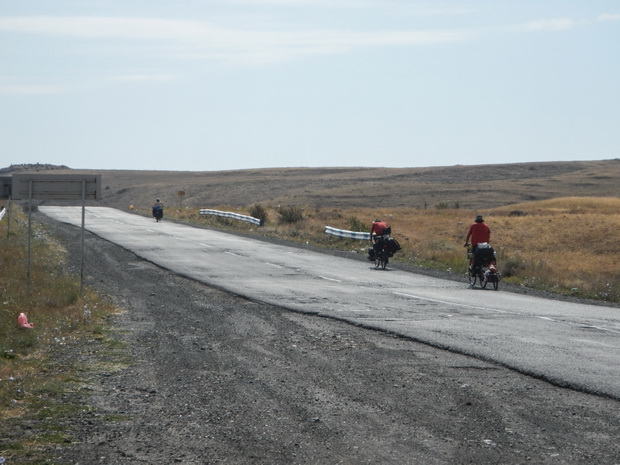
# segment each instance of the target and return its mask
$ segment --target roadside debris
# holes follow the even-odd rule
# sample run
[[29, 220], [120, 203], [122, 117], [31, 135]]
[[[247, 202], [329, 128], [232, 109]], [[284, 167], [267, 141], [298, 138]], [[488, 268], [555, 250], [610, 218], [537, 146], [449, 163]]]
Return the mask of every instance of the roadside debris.
[[30, 329], [34, 328], [34, 323], [32, 323], [28, 322], [28, 319], [26, 314], [22, 312], [22, 313], [19, 314], [18, 319], [18, 323], [21, 327]]

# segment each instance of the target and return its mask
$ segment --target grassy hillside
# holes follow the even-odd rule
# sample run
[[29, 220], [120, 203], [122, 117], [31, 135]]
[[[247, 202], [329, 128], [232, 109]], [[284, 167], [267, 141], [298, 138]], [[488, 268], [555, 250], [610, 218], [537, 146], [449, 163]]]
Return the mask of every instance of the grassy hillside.
[[[138, 208], [151, 205], [157, 196], [167, 205], [210, 208], [222, 205], [244, 206], [256, 203], [271, 205], [294, 205], [317, 208], [430, 208], [441, 207], [469, 209], [486, 209], [523, 202], [571, 196], [620, 197], [620, 159], [602, 161], [538, 163], [420, 168], [287, 168], [208, 172], [133, 171], [48, 169], [43, 172], [72, 173], [102, 173], [103, 199], [99, 204], [125, 209], [134, 204]], [[14, 167], [13, 172], [37, 170], [36, 166]], [[183, 198], [176, 194], [180, 191], [186, 192]]]

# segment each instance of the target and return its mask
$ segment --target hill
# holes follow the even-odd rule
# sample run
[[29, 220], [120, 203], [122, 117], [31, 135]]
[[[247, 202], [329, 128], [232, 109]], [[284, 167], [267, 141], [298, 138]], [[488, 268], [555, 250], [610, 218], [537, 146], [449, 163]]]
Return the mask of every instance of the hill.
[[[376, 208], [409, 207], [417, 208], [454, 207], [469, 209], [486, 209], [524, 202], [571, 196], [620, 197], [620, 159], [593, 161], [549, 162], [419, 168], [273, 168], [246, 170], [196, 172], [188, 171], [80, 170], [50, 165], [13, 165], [0, 171], [4, 175], [21, 172], [72, 173], [98, 173], [102, 174], [103, 200], [98, 204], [126, 209], [129, 205], [144, 207], [152, 204], [154, 198], [160, 197], [165, 204], [195, 207], [244, 206], [258, 203], [270, 205], [298, 205], [322, 208], [346, 208], [367, 207]], [[182, 198], [178, 195], [179, 190], [186, 193]]]

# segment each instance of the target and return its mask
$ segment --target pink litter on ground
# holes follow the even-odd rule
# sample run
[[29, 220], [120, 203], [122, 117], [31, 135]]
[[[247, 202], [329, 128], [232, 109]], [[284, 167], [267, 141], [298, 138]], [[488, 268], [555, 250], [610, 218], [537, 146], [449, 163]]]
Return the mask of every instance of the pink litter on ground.
[[18, 323], [21, 327], [26, 328], [34, 328], [34, 324], [33, 323], [29, 323], [28, 320], [27, 315], [24, 313], [20, 313], [18, 317]]

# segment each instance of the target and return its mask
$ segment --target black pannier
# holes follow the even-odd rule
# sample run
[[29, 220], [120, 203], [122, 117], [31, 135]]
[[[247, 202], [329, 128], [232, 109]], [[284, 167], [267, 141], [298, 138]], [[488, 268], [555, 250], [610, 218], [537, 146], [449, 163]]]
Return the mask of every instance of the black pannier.
[[476, 247], [475, 252], [474, 258], [475, 257], [476, 264], [480, 265], [486, 263], [495, 261], [495, 254], [494, 250], [490, 245], [485, 247]]
[[390, 238], [388, 244], [389, 249], [392, 254], [400, 250], [401, 250], [401, 246], [398, 241], [394, 238]]
[[485, 248], [476, 248], [475, 252], [475, 256], [481, 258], [491, 258], [495, 256], [494, 251], [494, 249], [490, 246], [489, 246]]

